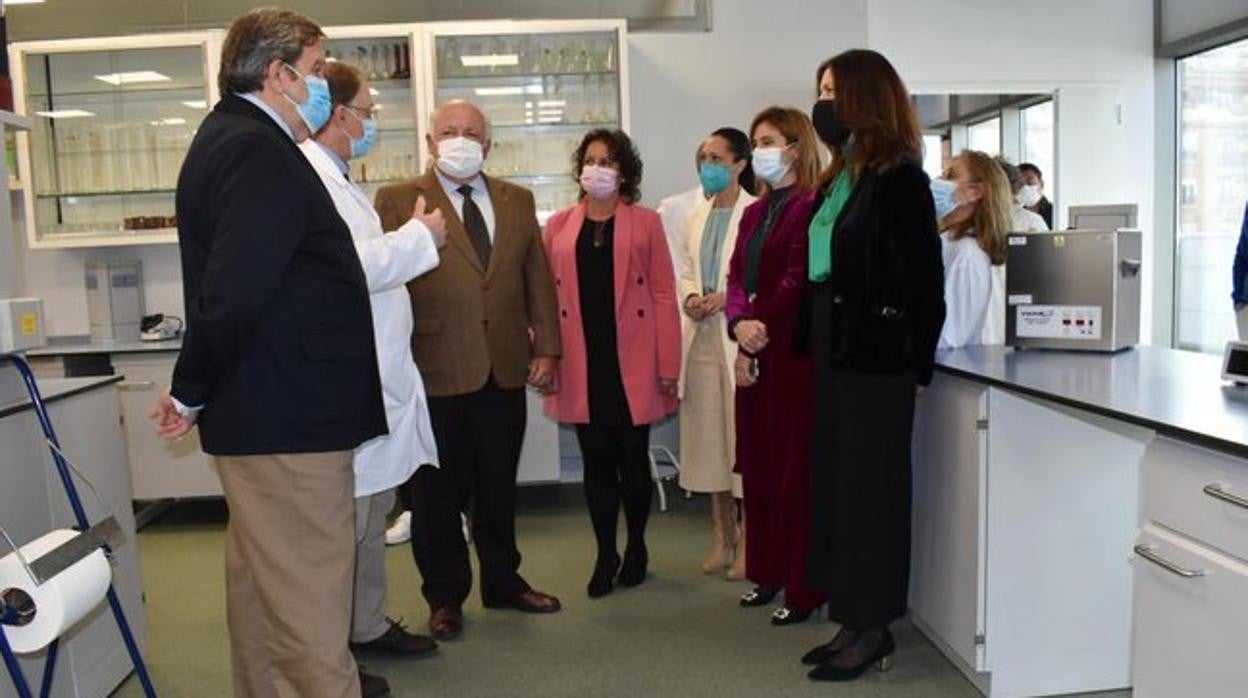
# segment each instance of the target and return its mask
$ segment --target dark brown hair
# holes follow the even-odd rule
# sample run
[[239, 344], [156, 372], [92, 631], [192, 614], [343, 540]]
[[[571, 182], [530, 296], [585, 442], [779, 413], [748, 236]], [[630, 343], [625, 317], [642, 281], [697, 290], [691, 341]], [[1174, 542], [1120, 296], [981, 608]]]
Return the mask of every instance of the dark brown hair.
[[832, 161], [820, 178], [819, 187], [825, 187], [847, 166], [856, 174], [866, 167], [878, 171], [885, 170], [907, 159], [922, 161], [922, 138], [918, 119], [908, 90], [892, 65], [883, 55], [871, 50], [856, 49], [844, 52], [821, 63], [815, 75], [816, 95], [823, 75], [830, 70], [835, 82], [837, 116], [852, 133], [852, 162], [847, 162], [843, 148], [834, 147]]
[[328, 83], [331, 101], [331, 106], [350, 105], [352, 101], [359, 92], [365, 78], [364, 72], [358, 67], [339, 61], [331, 61], [326, 63], [323, 69], [322, 76]]
[[[794, 146], [797, 155], [792, 168], [797, 177], [797, 188], [804, 190], [813, 190], [817, 183], [821, 164], [818, 146], [819, 141], [809, 117], [803, 112], [791, 107], [772, 106], [765, 109], [756, 116], [751, 123], [749, 133], [751, 140], [760, 124], [767, 123], [777, 129], [784, 137], [787, 143]], [[759, 182], [759, 189], [764, 192], [770, 189], [765, 182]]]
[[[619, 196], [631, 203], [639, 201], [641, 196], [640, 185], [642, 177], [643, 165], [638, 151], [630, 138], [624, 131], [616, 129], [595, 129], [586, 134], [572, 157], [574, 179], [579, 183], [585, 156], [589, 146], [595, 142], [601, 142], [606, 146], [609, 158], [617, 164], [619, 169]], [[580, 195], [583, 199], [585, 193], [582, 188]]]
[[268, 7], [255, 9], [236, 19], [230, 27], [223, 43], [218, 81], [218, 86], [222, 95], [248, 93], [261, 89], [269, 66], [274, 59], [293, 65], [306, 47], [324, 38], [324, 33], [314, 21], [303, 15], [289, 10]]

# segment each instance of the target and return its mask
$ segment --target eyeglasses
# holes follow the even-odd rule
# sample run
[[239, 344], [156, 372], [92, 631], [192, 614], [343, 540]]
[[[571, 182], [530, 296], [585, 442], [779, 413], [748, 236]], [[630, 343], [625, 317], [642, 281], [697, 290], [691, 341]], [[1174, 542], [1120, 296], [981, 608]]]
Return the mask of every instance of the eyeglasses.
[[346, 103], [342, 106], [354, 112], [358, 115], [362, 114], [364, 119], [375, 119], [379, 110], [379, 105], [365, 106]]

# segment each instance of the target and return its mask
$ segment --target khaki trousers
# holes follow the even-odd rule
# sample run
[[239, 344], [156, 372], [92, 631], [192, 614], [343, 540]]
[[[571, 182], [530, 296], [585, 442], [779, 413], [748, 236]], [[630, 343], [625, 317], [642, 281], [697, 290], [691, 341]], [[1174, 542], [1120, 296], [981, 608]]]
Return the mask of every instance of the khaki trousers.
[[354, 587], [350, 641], [356, 643], [365, 643], [381, 637], [390, 627], [385, 614], [386, 608], [386, 574], [385, 535], [387, 527], [387, 516], [395, 504], [395, 489], [390, 489], [355, 499], [355, 564]]
[[350, 451], [324, 453], [216, 458], [230, 513], [226, 544], [227, 604], [235, 697], [241, 698], [360, 698], [357, 668], [348, 648], [354, 556], [354, 479]]

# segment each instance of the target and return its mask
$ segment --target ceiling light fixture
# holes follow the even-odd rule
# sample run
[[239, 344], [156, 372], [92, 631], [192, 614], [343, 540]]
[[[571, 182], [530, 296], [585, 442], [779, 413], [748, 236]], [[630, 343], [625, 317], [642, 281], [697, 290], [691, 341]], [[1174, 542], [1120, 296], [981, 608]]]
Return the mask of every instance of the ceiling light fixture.
[[119, 72], [93, 76], [98, 80], [116, 86], [142, 83], [157, 82], [166, 82], [172, 79], [168, 76], [155, 71], [145, 70], [143, 71], [137, 71]]
[[518, 54], [491, 54], [489, 55], [464, 55], [460, 57], [461, 63], [464, 67], [488, 67], [519, 66], [519, 58]]
[[97, 115], [93, 112], [79, 109], [57, 109], [59, 110], [36, 111], [35, 114], [46, 118], [76, 118], [93, 117]]

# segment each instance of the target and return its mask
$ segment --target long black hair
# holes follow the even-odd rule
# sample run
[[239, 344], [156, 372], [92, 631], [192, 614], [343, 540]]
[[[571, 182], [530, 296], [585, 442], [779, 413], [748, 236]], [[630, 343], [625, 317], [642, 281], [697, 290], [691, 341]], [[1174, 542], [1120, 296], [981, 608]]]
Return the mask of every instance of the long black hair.
[[723, 127], [712, 132], [711, 136], [720, 137], [727, 142], [735, 160], [739, 161], [744, 160], [746, 165], [738, 177], [738, 182], [742, 189], [755, 196], [757, 192], [757, 182], [752, 166], [752, 149], [749, 136], [739, 129], [731, 127]]

